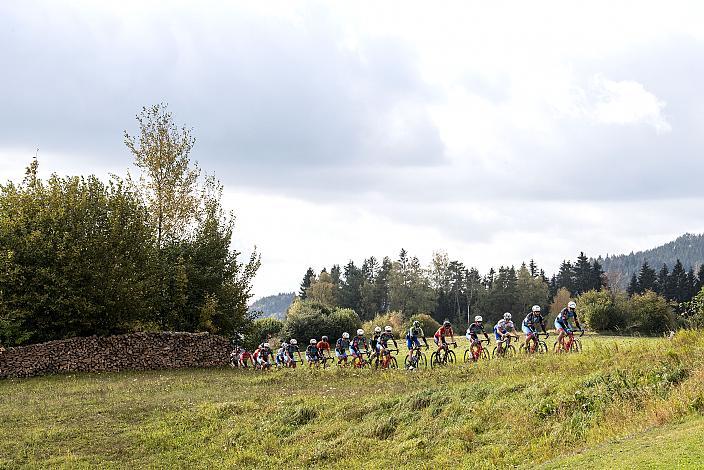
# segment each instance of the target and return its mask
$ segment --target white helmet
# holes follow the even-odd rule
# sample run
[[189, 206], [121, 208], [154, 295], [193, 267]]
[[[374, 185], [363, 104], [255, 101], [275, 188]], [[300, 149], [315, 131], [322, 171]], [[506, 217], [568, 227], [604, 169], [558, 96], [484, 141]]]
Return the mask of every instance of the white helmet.
[[392, 332], [392, 327], [387, 325], [387, 326], [384, 327], [385, 332], [389, 333]]
[[512, 317], [511, 313], [507, 312], [503, 315], [504, 320], [510, 320]]
[[358, 329], [357, 331], [357, 335], [360, 336], [364, 335], [364, 330], [362, 329]]
[[343, 332], [342, 337], [344, 339], [349, 339], [349, 335], [350, 336], [348, 332]]
[[532, 311], [535, 312], [540, 312], [541, 310], [540, 306], [539, 305], [535, 305], [532, 307]]
[[575, 309], [576, 307], [576, 303], [574, 301], [570, 301], [568, 304], [568, 308], [571, 309]]
[[379, 326], [377, 326], [374, 328], [374, 332], [376, 333], [380, 333], [382, 330], [383, 329]]
[[293, 337], [290, 341], [290, 344], [293, 345], [297, 345], [297, 340], [294, 338]]
[[474, 319], [475, 321], [476, 322], [482, 322], [483, 320], [483, 318], [481, 316], [477, 315], [477, 317], [476, 315]]
[[311, 339], [309, 343], [312, 345], [317, 344], [317, 340], [315, 339]]
[[263, 347], [266, 348], [270, 348], [270, 344], [268, 342], [264, 342], [266, 343], [263, 343]]

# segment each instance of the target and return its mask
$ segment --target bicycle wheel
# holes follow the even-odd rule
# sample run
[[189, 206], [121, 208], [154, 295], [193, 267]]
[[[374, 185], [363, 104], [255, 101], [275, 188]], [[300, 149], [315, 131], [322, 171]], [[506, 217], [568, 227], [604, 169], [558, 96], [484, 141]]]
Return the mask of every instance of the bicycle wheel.
[[390, 369], [398, 369], [398, 363], [396, 357], [391, 356], [387, 366]]
[[437, 367], [441, 365], [438, 355], [437, 351], [435, 351], [431, 354], [430, 363], [431, 368], [433, 368]]
[[457, 362], [455, 351], [449, 350], [446, 355], [446, 362], [452, 364]]
[[488, 349], [484, 348], [482, 348], [481, 351], [481, 358], [485, 360], [489, 360], [490, 359], [490, 355]]
[[505, 356], [515, 356], [516, 354], [516, 349], [512, 344], [508, 346], [505, 351]]
[[526, 348], [524, 343], [521, 343], [520, 347], [519, 348], [519, 352], [522, 354], [529, 354], [529, 349]]
[[498, 348], [496, 345], [493, 349], [491, 354], [491, 358], [497, 358], [498, 356]]
[[464, 363], [467, 363], [471, 361], [473, 357], [472, 354], [472, 352], [468, 349], [467, 348], [464, 352], [464, 356], [463, 359]]
[[537, 348], [538, 353], [543, 354], [547, 353], [548, 352], [548, 348], [545, 342], [544, 341], [540, 341], [538, 344], [538, 350]]
[[581, 342], [578, 338], [575, 338], [572, 344], [571, 351], [572, 352], [577, 352], [577, 353], [582, 351], [582, 347]]
[[422, 351], [418, 357], [418, 360], [416, 366], [416, 367], [420, 367], [427, 368], [428, 366], [428, 362], [427, 357]]

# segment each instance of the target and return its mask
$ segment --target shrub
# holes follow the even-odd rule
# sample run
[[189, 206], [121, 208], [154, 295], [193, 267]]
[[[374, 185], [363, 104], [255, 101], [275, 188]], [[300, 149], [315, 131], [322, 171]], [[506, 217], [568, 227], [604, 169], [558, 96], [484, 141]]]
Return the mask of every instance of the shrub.
[[651, 291], [646, 291], [645, 293], [633, 295], [628, 303], [629, 311], [629, 315], [633, 318], [634, 324], [634, 328], [641, 333], [648, 334], [657, 334], [673, 328], [675, 321], [674, 313], [666, 299]]
[[323, 335], [329, 336], [331, 341], [335, 341], [345, 330], [353, 336], [355, 330], [361, 326], [361, 321], [354, 310], [337, 308], [332, 309], [322, 304], [305, 300], [296, 299], [288, 311], [287, 318], [281, 331], [281, 338], [286, 339], [295, 338], [306, 343], [309, 339], [314, 338], [318, 339]]
[[607, 290], [598, 291], [592, 290], [581, 294], [577, 299], [580, 317], [589, 328], [596, 331], [610, 331], [623, 329], [626, 324], [626, 318], [620, 304], [616, 300], [615, 295]]
[[394, 332], [395, 336], [399, 337], [403, 334], [404, 326], [404, 316], [399, 312], [390, 312], [390, 313], [378, 315], [373, 319], [364, 323], [362, 327], [365, 331], [365, 335], [369, 336], [372, 334], [374, 327], [379, 326], [383, 328], [388, 325], [392, 327]]
[[403, 334], [409, 330], [412, 325], [414, 321], [419, 321], [426, 337], [432, 336], [434, 333], [441, 325], [433, 318], [429, 315], [425, 314], [415, 314], [406, 322]]

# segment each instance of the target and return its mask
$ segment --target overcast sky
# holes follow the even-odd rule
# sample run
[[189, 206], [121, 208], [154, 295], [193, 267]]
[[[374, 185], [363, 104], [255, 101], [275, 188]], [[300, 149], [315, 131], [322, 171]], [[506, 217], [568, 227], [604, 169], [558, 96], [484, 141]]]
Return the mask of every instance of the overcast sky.
[[490, 266], [517, 264], [532, 257], [551, 274], [563, 258], [575, 258], [581, 249], [591, 256], [649, 248], [687, 232], [704, 232], [704, 5], [700, 2], [388, 2], [229, 2], [40, 2], [0, 2], [0, 181], [16, 180], [39, 147], [41, 174], [125, 174], [132, 160], [122, 141], [122, 130], [136, 131], [134, 116], [145, 105], [167, 101], [176, 121], [193, 128], [197, 143], [191, 156], [226, 185], [225, 205], [237, 214], [236, 248], [248, 254], [256, 243], [264, 262], [255, 282], [256, 296], [296, 289], [308, 265], [316, 269], [374, 255], [395, 257], [402, 246], [426, 262], [437, 249], [484, 271]]

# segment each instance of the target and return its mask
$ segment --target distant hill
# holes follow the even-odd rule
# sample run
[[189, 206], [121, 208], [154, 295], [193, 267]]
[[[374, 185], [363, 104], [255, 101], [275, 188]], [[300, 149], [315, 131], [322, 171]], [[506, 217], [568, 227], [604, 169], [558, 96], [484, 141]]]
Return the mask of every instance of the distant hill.
[[257, 311], [263, 312], [263, 317], [271, 317], [279, 319], [283, 319], [288, 308], [293, 301], [295, 293], [281, 293], [260, 298], [250, 305], [249, 310], [250, 312]]
[[700, 265], [704, 263], [704, 234], [685, 234], [673, 241], [651, 249], [625, 255], [611, 255], [604, 258], [598, 258], [609, 278], [621, 288], [626, 289], [632, 275], [639, 272], [641, 266], [644, 260], [658, 272], [664, 263], [671, 271], [678, 258], [687, 270], [691, 267], [697, 270]]

